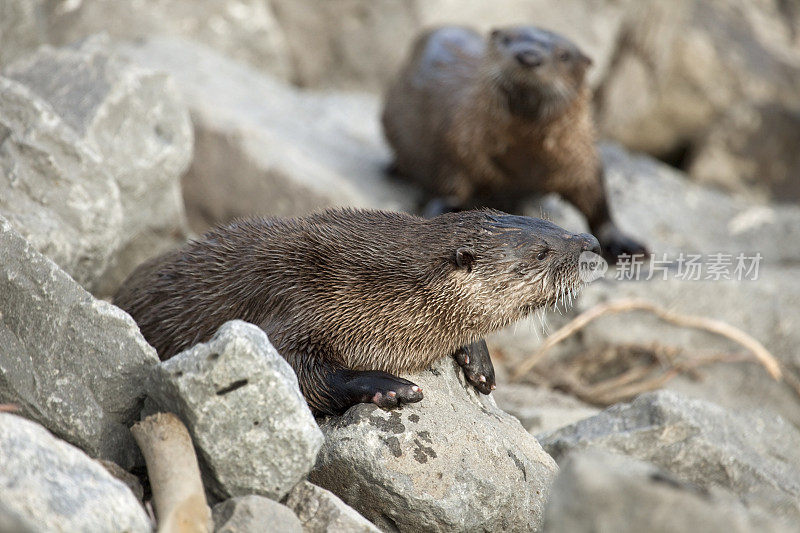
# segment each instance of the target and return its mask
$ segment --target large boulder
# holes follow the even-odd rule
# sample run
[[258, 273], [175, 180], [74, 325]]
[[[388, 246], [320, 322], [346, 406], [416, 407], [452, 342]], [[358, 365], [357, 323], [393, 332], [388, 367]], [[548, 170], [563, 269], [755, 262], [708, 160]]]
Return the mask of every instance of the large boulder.
[[766, 509], [772, 514], [796, 521], [800, 518], [800, 431], [777, 415], [766, 412], [731, 412], [711, 403], [686, 398], [669, 391], [643, 394], [630, 403], [612, 406], [596, 416], [539, 436], [543, 446], [558, 461], [562, 461], [569, 452], [594, 446], [655, 464], [684, 480], [705, 488], [722, 487], [735, 493], [748, 504]]
[[748, 533], [753, 531], [788, 532], [797, 530], [759, 510], [748, 508], [729, 492], [718, 488], [708, 490], [683, 481], [649, 463], [595, 449], [591, 449], [568, 455], [555, 481], [545, 513], [545, 533], [589, 533], [599, 531], [622, 533], [635, 533], [646, 531], [653, 533], [667, 533], [697, 531], [708, 533]]
[[192, 0], [141, 0], [135, 3], [112, 0], [83, 0], [79, 2], [48, 2], [46, 17], [49, 38], [56, 44], [67, 44], [97, 32], [107, 32], [116, 40], [133, 40], [154, 36], [170, 36], [196, 40], [226, 55], [282, 78], [288, 78], [293, 70], [283, 30], [277, 23], [270, 2], [262, 0], [206, 0], [199, 2]]
[[600, 410], [577, 399], [570, 395], [540, 387], [523, 384], [501, 383], [492, 395], [500, 408], [518, 419], [525, 429], [534, 434], [559, 428], [589, 417], [596, 415]]
[[0, 412], [0, 491], [3, 507], [14, 513], [23, 525], [37, 531], [72, 532], [76, 531], [97, 532], [151, 532], [151, 526], [148, 516], [136, 498], [124, 484], [109, 474], [103, 467], [76, 448], [55, 438], [39, 425], [14, 415]]
[[396, 531], [467, 531], [484, 530], [530, 531], [539, 529], [550, 483], [556, 472], [555, 463], [516, 419], [497, 408], [491, 396], [483, 396], [467, 383], [460, 368], [451, 358], [444, 358], [426, 371], [406, 377], [423, 388], [425, 396], [421, 402], [386, 411], [370, 404], [355, 405], [340, 417], [329, 418], [320, 423], [326, 440], [309, 480], [333, 492], [381, 529]]
[[47, 40], [47, 25], [43, 11], [45, 0], [4, 0], [0, 5], [0, 68], [17, 58], [34, 50]]
[[59, 436], [78, 446], [91, 455], [115, 461], [124, 467], [132, 467], [138, 456], [138, 451], [127, 426], [137, 419], [144, 393], [144, 380], [158, 360], [155, 350], [146, 343], [131, 317], [113, 305], [92, 297], [52, 261], [39, 253], [14, 230], [7, 221], [0, 218], [0, 365], [0, 403], [9, 402], [18, 405], [24, 415], [39, 422]]
[[[120, 282], [142, 261], [184, 241], [187, 232], [179, 178], [188, 166], [192, 153], [192, 130], [187, 110], [166, 75], [137, 67], [111, 54], [109, 40], [104, 37], [94, 37], [76, 45], [59, 49], [46, 47], [6, 67], [3, 75], [21, 84], [41, 101], [39, 105], [57, 115], [99, 162], [103, 176], [96, 176], [97, 170], [76, 176], [72, 188], [86, 186], [111, 177], [118, 188], [121, 205], [121, 225], [116, 229], [114, 219], [119, 217], [119, 206], [107, 204], [94, 222], [98, 231], [114, 232], [117, 242], [109, 243], [101, 253], [107, 254], [108, 263], [97, 279], [89, 278], [89, 285], [97, 294], [112, 295]], [[17, 152], [9, 164], [30, 165], [36, 169], [48, 167], [36, 162], [50, 155], [50, 150], [45, 149], [35, 160], [29, 152]], [[40, 196], [56, 194], [39, 185], [42, 190], [28, 189], [28, 203], [36, 204]], [[11, 209], [18, 218], [29, 214], [26, 204]], [[58, 212], [64, 209], [64, 202], [51, 202], [45, 209]], [[52, 175], [43, 169], [40, 179], [52, 188]], [[73, 202], [66, 204], [73, 214], [84, 206]], [[31, 136], [51, 125], [45, 122], [34, 127]], [[12, 167], [10, 187], [20, 193], [24, 188], [14, 184]], [[105, 203], [116, 197], [116, 193], [106, 193], [110, 198]], [[85, 276], [76, 276], [84, 284], [87, 280]], [[31, 227], [26, 231], [37, 232], [37, 228]], [[66, 142], [77, 142], [67, 137]], [[104, 217], [111, 219], [107, 225]]]
[[286, 505], [291, 508], [300, 520], [304, 533], [324, 533], [328, 532], [345, 533], [379, 533], [380, 530], [331, 492], [306, 481], [301, 481], [290, 492], [286, 498]]
[[173, 76], [189, 107], [195, 128], [196, 147], [194, 160], [183, 180], [183, 192], [191, 226], [198, 231], [236, 217], [262, 214], [292, 216], [334, 205], [399, 208], [412, 204], [400, 185], [389, 182], [383, 174], [390, 157], [380, 137], [377, 97], [357, 94], [320, 93], [300, 91], [264, 74], [230, 60], [201, 45], [175, 39], [153, 38], [121, 47], [121, 52], [142, 65], [166, 71]]
[[201, 465], [212, 490], [222, 498], [256, 494], [278, 500], [283, 497], [313, 466], [323, 437], [301, 393], [293, 370], [271, 345], [265, 333], [256, 326], [240, 321], [232, 321], [223, 325], [209, 342], [199, 344], [158, 365], [148, 381], [148, 395], [162, 410], [175, 413], [186, 425], [199, 454]]

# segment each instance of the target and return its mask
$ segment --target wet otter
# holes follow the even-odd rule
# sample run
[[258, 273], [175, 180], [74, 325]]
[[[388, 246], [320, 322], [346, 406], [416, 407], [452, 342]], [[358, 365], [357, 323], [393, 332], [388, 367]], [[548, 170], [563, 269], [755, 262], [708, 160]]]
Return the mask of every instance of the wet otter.
[[387, 93], [382, 119], [385, 134], [396, 156], [392, 171], [419, 184], [453, 210], [478, 203], [517, 212], [526, 194], [557, 192], [581, 210], [609, 257], [645, 252], [645, 247], [621, 233], [611, 219], [605, 192], [602, 166], [597, 153], [590, 109], [590, 91], [584, 79], [591, 60], [563, 36], [533, 27], [520, 26], [493, 30], [487, 39], [467, 27], [442, 27], [419, 36], [408, 60]]
[[315, 413], [337, 414], [358, 402], [373, 402], [385, 408], [422, 399], [418, 386], [393, 374], [424, 369], [441, 356], [454, 356], [473, 385], [487, 395], [494, 386], [494, 371], [482, 337], [577, 290], [582, 284], [578, 274], [578, 257], [584, 251], [600, 252], [597, 240], [589, 234], [571, 234], [548, 221], [485, 210], [443, 214], [430, 220], [395, 212], [345, 209], [333, 209], [300, 218], [259, 218], [237, 221], [210, 231], [203, 238], [146, 263], [134, 271], [115, 296], [114, 303], [132, 315], [147, 340], [164, 360], [210, 337], [226, 320], [241, 319], [259, 325], [297, 373], [302, 392]]

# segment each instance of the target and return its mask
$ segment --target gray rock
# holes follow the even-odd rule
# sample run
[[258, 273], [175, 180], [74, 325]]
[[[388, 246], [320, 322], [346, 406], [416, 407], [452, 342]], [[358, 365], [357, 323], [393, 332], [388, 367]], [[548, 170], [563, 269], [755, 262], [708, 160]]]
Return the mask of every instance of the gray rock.
[[135, 3], [112, 0], [83, 0], [79, 2], [51, 2], [47, 14], [48, 32], [52, 41], [58, 44], [68, 44], [98, 32], [107, 32], [116, 40], [134, 40], [155, 36], [181, 37], [203, 43], [223, 54], [284, 79], [292, 76], [293, 68], [283, 31], [275, 19], [271, 2], [260, 0], [206, 0], [199, 2], [192, 0], [140, 0]]
[[386, 179], [384, 169], [389, 160], [389, 153], [382, 141], [378, 120], [379, 99], [366, 95], [301, 91], [232, 61], [200, 45], [173, 39], [155, 38], [120, 47], [121, 52], [142, 65], [167, 71], [173, 76], [190, 109], [195, 128], [195, 157], [183, 181], [183, 192], [191, 227], [198, 231], [236, 217], [263, 214], [293, 216], [333, 205], [397, 208], [412, 206], [412, 200], [406, 189]]
[[192, 130], [188, 112], [166, 75], [134, 66], [111, 54], [109, 38], [96, 36], [74, 46], [56, 49], [45, 47], [7, 67], [3, 75], [24, 85], [53, 109], [99, 159], [103, 170], [113, 178], [119, 188], [122, 212], [118, 249], [112, 254], [101, 279], [91, 281], [95, 294], [112, 295], [120, 282], [142, 261], [182, 242], [187, 232], [179, 179], [188, 166], [192, 155]]
[[291, 510], [286, 506], [264, 497], [255, 495], [249, 495], [229, 499], [214, 506], [212, 514], [215, 526], [215, 533], [257, 533], [267, 531], [278, 533], [300, 533], [304, 531], [300, 521]]
[[734, 495], [721, 489], [706, 490], [684, 482], [650, 464], [615, 454], [590, 449], [569, 455], [555, 480], [545, 514], [545, 532], [550, 533], [575, 533], [605, 531], [620, 533], [636, 533], [644, 531], [655, 533], [670, 533], [695, 531], [707, 533], [748, 533], [753, 531], [788, 532], [797, 530], [762, 512], [745, 507]]
[[380, 530], [331, 492], [306, 481], [301, 481], [287, 495], [286, 504], [299, 518], [305, 533], [324, 533], [328, 532], [345, 533], [379, 533]]
[[598, 408], [591, 406], [571, 396], [555, 391], [523, 384], [500, 383], [492, 395], [496, 402], [498, 407], [517, 418], [526, 430], [533, 434], [556, 429], [595, 415], [600, 412]]
[[558, 461], [562, 461], [568, 452], [594, 446], [653, 463], [684, 480], [705, 488], [719, 486], [734, 492], [749, 504], [765, 508], [773, 515], [800, 520], [800, 431], [776, 415], [765, 412], [730, 412], [708, 402], [684, 398], [670, 391], [643, 394], [631, 403], [615, 405], [596, 416], [539, 436], [543, 446]]
[[131, 467], [140, 454], [127, 428], [137, 417], [144, 394], [144, 380], [158, 360], [155, 350], [147, 344], [130, 316], [109, 303], [93, 298], [52, 261], [39, 253], [0, 217], [0, 401], [17, 404], [25, 415], [41, 423], [57, 435], [80, 447], [92, 456], [113, 460], [124, 467]]
[[114, 179], [102, 165], [100, 158], [72, 129], [64, 118], [58, 115], [51, 105], [33, 93], [31, 89], [16, 81], [0, 76], [0, 197], [0, 216], [6, 217], [38, 250], [52, 259], [82, 285], [88, 286], [104, 272], [114, 251], [119, 248], [122, 219], [119, 189]]
[[100, 465], [76, 448], [55, 438], [39, 425], [11, 414], [0, 414], [0, 477], [0, 490], [3, 506], [15, 512], [38, 531], [84, 532], [151, 532], [151, 524], [143, 508], [125, 485], [113, 477]]
[[800, 108], [793, 109], [774, 104], [762, 104], [745, 103], [732, 108], [714, 124], [693, 150], [687, 171], [694, 180], [737, 192], [754, 194], [760, 198], [785, 202], [800, 200], [800, 186], [796, 178], [800, 173], [800, 152], [796, 149], [800, 144]]
[[461, 370], [451, 358], [444, 358], [427, 371], [407, 377], [423, 388], [425, 396], [421, 402], [407, 405], [400, 409], [385, 411], [369, 404], [360, 404], [348, 410], [343, 416], [326, 419], [320, 424], [326, 439], [309, 481], [333, 492], [381, 529], [396, 531], [456, 531], [493, 530], [526, 531], [539, 529], [549, 485], [557, 470], [554, 462], [516, 419], [497, 408], [491, 397], [481, 395], [465, 381]]
[[157, 366], [148, 383], [148, 394], [163, 410], [175, 413], [184, 421], [191, 435], [212, 490], [224, 498], [254, 494], [280, 499], [312, 468], [323, 438], [299, 389], [296, 377], [290, 366], [273, 348], [264, 332], [256, 326], [240, 321], [232, 321], [223, 325], [209, 342], [196, 345]]
[[13, 60], [34, 50], [46, 41], [47, 37], [46, 21], [43, 12], [44, 0], [4, 0], [0, 5], [0, 68]]

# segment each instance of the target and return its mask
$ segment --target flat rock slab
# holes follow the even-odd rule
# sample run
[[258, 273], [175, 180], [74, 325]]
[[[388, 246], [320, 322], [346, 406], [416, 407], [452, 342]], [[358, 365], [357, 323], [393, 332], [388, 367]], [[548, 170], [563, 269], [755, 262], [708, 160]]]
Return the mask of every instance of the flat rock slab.
[[668, 390], [641, 395], [631, 403], [612, 406], [596, 416], [539, 436], [543, 446], [559, 462], [571, 451], [595, 447], [623, 454], [655, 464], [684, 480], [705, 488], [719, 486], [734, 492], [745, 501], [764, 508], [777, 515], [800, 520], [800, 431], [780, 417], [768, 412], [732, 412], [705, 401], [689, 399]]
[[104, 467], [73, 446], [57, 439], [41, 426], [18, 416], [0, 413], [0, 493], [2, 497], [2, 507], [16, 516], [17, 521], [36, 531], [70, 532], [151, 532], [151, 525], [145, 510], [127, 487], [106, 471]]
[[7, 221], [0, 217], [0, 403], [9, 402], [20, 406], [24, 415], [39, 422], [56, 434], [94, 456], [112, 460], [125, 467], [132, 466], [140, 454], [127, 427], [137, 419], [144, 395], [144, 380], [158, 360], [155, 350], [146, 343], [133, 319], [117, 307], [92, 297], [52, 261], [41, 254], [15, 231]]
[[427, 371], [407, 377], [422, 387], [425, 396], [421, 402], [387, 412], [370, 404], [356, 405], [340, 417], [331, 417], [321, 422], [325, 442], [309, 480], [333, 492], [383, 530], [416, 531], [465, 531], [484, 530], [531, 531], [539, 528], [550, 483], [557, 469], [555, 463], [516, 419], [497, 408], [491, 397], [481, 395], [465, 381], [462, 371], [452, 359], [444, 358]]
[[564, 463], [554, 483], [545, 514], [545, 533], [594, 533], [600, 531], [619, 533], [668, 533], [696, 531], [706, 533], [748, 533], [756, 531], [787, 533], [796, 529], [763, 512], [746, 507], [736, 496], [722, 489], [704, 489], [682, 481], [653, 465], [627, 457], [594, 449], [572, 453]]
[[148, 382], [148, 394], [163, 410], [177, 414], [188, 428], [198, 452], [210, 488], [223, 498], [256, 494], [279, 500], [312, 468], [323, 437], [301, 393], [293, 370], [271, 345], [265, 333], [255, 325], [236, 320], [224, 324], [209, 342], [199, 344], [156, 366]]
[[380, 530], [331, 492], [306, 481], [300, 481], [286, 497], [286, 505], [291, 508], [300, 520], [304, 533], [324, 533], [328, 532], [345, 533], [379, 533]]
[[274, 533], [303, 533], [303, 528], [300, 521], [288, 507], [263, 496], [250, 495], [232, 498], [214, 506], [213, 511], [214, 529], [215, 533], [258, 533], [268, 531]]

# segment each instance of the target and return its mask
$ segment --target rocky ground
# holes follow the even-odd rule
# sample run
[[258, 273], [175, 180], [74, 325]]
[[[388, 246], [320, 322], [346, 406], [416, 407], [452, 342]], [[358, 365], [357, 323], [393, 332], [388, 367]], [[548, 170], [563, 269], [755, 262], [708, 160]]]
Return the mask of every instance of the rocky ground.
[[[0, 531], [152, 531], [151, 487], [130, 425], [156, 411], [178, 414], [193, 442], [216, 531], [274, 531], [800, 531], [800, 259], [800, 206], [784, 201], [798, 198], [797, 155], [800, 11], [787, 2], [645, 2], [569, 0], [556, 10], [545, 0], [485, 2], [342, 2], [333, 7], [309, 1], [146, 2], [14, 0], [0, 4]], [[741, 345], [707, 331], [677, 326], [640, 311], [603, 316], [550, 350], [534, 369], [512, 383], [514, 373], [547, 338], [537, 317], [488, 338], [500, 382], [491, 397], [477, 394], [449, 359], [412, 378], [426, 390], [425, 401], [392, 411], [359, 404], [340, 417], [314, 419], [301, 396], [292, 370], [257, 327], [237, 320], [222, 327], [215, 337], [161, 364], [130, 317], [107, 300], [134, 266], [219, 222], [250, 214], [296, 215], [334, 204], [414, 210], [417, 191], [384, 176], [390, 155], [380, 133], [378, 92], [401, 60], [405, 45], [424, 24], [480, 21], [480, 26], [531, 19], [568, 34], [594, 55], [597, 118], [612, 210], [621, 227], [671, 260], [666, 270], [637, 281], [619, 280], [620, 268], [591, 284], [571, 309], [545, 314], [550, 333], [598, 305], [624, 298], [647, 300], [682, 316], [716, 319], [753, 337], [778, 361], [784, 377], [776, 381]], [[756, 280], [678, 279], [677, 255], [762, 254]], [[580, 214], [555, 196], [531, 201], [529, 214], [548, 216], [573, 231], [586, 229]], [[679, 163], [678, 170], [641, 152]], [[709, 356], [715, 363], [691, 366]]]

